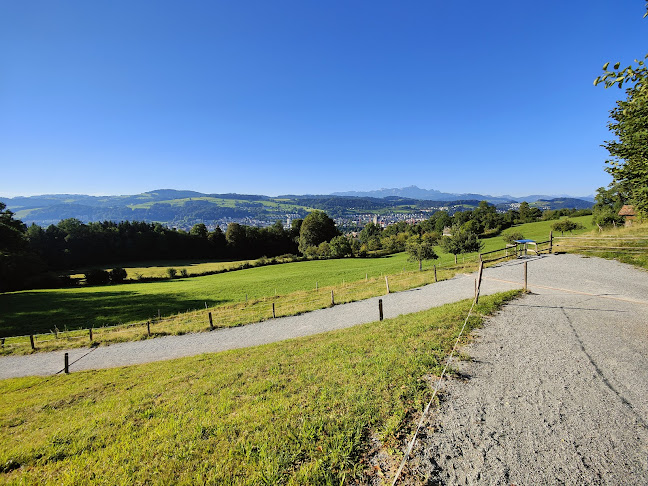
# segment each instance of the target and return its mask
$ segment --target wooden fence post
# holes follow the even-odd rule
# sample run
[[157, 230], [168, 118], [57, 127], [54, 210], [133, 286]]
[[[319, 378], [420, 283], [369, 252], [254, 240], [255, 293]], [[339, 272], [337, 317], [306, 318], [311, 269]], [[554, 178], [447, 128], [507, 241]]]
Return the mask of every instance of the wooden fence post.
[[316, 285], [315, 289], [317, 292], [318, 288], [318, 281], [316, 281]]
[[334, 296], [334, 292], [335, 291], [331, 290], [331, 306], [334, 306], [335, 305]]
[[481, 285], [483, 269], [483, 261], [480, 261], [478, 273], [478, 277], [476, 281], [476, 292], [475, 303], [477, 304], [479, 300]]
[[67, 352], [64, 355], [64, 370], [65, 374], [69, 374], [69, 356]]
[[366, 283], [368, 280], [368, 273], [366, 273], [365, 278]]
[[147, 321], [147, 333], [149, 337], [151, 336], [150, 325], [150, 321]]
[[524, 262], [524, 290], [526, 291], [528, 290], [527, 281], [527, 262]]
[[385, 279], [387, 294], [391, 293], [390, 292], [388, 278], [388, 276], [385, 276]]
[[552, 252], [553, 246], [553, 231], [550, 231], [549, 249], [549, 254], [553, 253]]
[[210, 330], [213, 330], [214, 328], [213, 324], [212, 313], [210, 312], [208, 312], [208, 316], [209, 320]]
[[434, 281], [437, 282], [437, 268], [435, 264], [434, 267]]
[[37, 349], [35, 347], [34, 338], [33, 334], [30, 334], [30, 338], [31, 348], [33, 350]]
[[272, 306], [272, 317], [275, 318], [276, 318], [275, 308], [275, 304], [273, 301]]
[[89, 339], [91, 343], [93, 340], [93, 332], [92, 328], [89, 328]]
[[381, 299], [379, 299], [379, 320], [382, 321], [383, 319], [383, 300]]

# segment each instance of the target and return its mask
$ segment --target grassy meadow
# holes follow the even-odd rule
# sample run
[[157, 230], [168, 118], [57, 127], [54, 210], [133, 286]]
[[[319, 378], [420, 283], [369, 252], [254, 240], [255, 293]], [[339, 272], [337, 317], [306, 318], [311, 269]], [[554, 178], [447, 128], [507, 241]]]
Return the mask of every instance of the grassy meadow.
[[[367, 458], [379, 448], [391, 451], [399, 450], [431, 395], [430, 375], [438, 375], [467, 315], [471, 302], [466, 300], [427, 311], [328, 333], [252, 348], [121, 368], [43, 377], [0, 380], [0, 484], [293, 484], [341, 484], [374, 475], [392, 478], [394, 469], [383, 471], [369, 466]], [[468, 324], [468, 332], [518, 293], [510, 292], [482, 298]], [[396, 466], [399, 453], [391, 455]]]
[[582, 236], [587, 236], [588, 240], [578, 239], [560, 239], [556, 241], [556, 251], [562, 251], [609, 259], [613, 259], [642, 268], [648, 269], [648, 222], [627, 227], [610, 228], [600, 232], [594, 230]]
[[[379, 258], [352, 258], [336, 260], [317, 260], [265, 266], [213, 275], [153, 282], [78, 288], [32, 290], [0, 294], [0, 336], [14, 336], [35, 333], [48, 333], [56, 328], [61, 331], [65, 330], [95, 328], [141, 322], [154, 318], [176, 316], [198, 309], [214, 308], [244, 303], [246, 298], [249, 302], [299, 294], [306, 303], [319, 299], [316, 304], [286, 306], [279, 315], [288, 315], [287, 308], [297, 313], [324, 307], [331, 301], [321, 296], [316, 298], [310, 293], [317, 285], [320, 289], [335, 288], [337, 293], [354, 284], [352, 292], [336, 301], [347, 301], [379, 295], [385, 291], [379, 279], [385, 275], [394, 276], [416, 272], [418, 264], [410, 261], [404, 252]], [[547, 240], [553, 220], [521, 225], [510, 230], [521, 231], [528, 239]], [[270, 317], [267, 304], [260, 312], [248, 317], [241, 309], [233, 312], [241, 317], [217, 322], [219, 326], [238, 325]], [[203, 316], [197, 321], [192, 317], [179, 320], [179, 326], [164, 333], [180, 333], [204, 330], [206, 324]], [[434, 262], [425, 262], [424, 267], [430, 269], [434, 263], [439, 267], [451, 267], [454, 263], [454, 257], [437, 248], [439, 259]], [[502, 236], [484, 239], [484, 252], [505, 246]], [[411, 278], [396, 291], [432, 282], [433, 277], [429, 275], [423, 279]], [[121, 334], [114, 341], [142, 339], [141, 330], [132, 335]], [[476, 254], [459, 255], [459, 262], [475, 263]], [[584, 231], [591, 228], [591, 216], [573, 219], [588, 227]], [[156, 265], [156, 271], [166, 272], [167, 267]], [[471, 267], [461, 267], [455, 271], [472, 271]], [[144, 266], [126, 268], [128, 273]], [[440, 278], [450, 278], [453, 274], [447, 274]]]
[[[98, 266], [91, 267], [106, 270], [111, 270], [116, 267], [121, 267], [127, 270], [127, 279], [148, 278], [164, 278], [168, 277], [167, 269], [172, 268], [177, 269], [178, 275], [184, 269], [190, 274], [198, 274], [210, 272], [217, 272], [228, 269], [237, 268], [246, 263], [250, 263], [254, 260], [226, 261], [188, 260], [167, 260], [163, 261], [137, 262], [128, 262], [117, 264]], [[83, 268], [70, 271], [69, 275], [74, 278], [85, 278], [85, 272], [91, 268]]]

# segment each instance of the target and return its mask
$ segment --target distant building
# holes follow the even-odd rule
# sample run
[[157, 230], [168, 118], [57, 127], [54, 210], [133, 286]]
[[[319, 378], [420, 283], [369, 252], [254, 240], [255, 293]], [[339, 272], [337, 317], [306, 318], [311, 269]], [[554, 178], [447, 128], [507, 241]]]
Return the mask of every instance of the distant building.
[[624, 205], [619, 212], [618, 215], [624, 217], [625, 227], [632, 226], [633, 222], [636, 218], [636, 214], [633, 205]]

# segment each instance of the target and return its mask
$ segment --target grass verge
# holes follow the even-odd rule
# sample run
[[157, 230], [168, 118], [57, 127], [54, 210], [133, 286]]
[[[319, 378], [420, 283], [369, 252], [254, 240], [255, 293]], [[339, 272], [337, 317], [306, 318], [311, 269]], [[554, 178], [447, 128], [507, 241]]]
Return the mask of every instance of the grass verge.
[[[33, 377], [0, 381], [0, 482], [28, 484], [338, 484], [371, 474], [362, 456], [369, 450], [368, 437], [377, 435], [387, 447], [397, 447], [399, 434], [408, 433], [413, 418], [420, 413], [432, 393], [425, 377], [439, 373], [470, 308], [471, 301], [463, 301], [426, 311], [328, 333], [258, 347], [124, 368], [76, 373], [44, 379]], [[481, 324], [483, 315], [490, 315], [519, 293], [515, 291], [482, 298], [467, 326], [468, 332]]]

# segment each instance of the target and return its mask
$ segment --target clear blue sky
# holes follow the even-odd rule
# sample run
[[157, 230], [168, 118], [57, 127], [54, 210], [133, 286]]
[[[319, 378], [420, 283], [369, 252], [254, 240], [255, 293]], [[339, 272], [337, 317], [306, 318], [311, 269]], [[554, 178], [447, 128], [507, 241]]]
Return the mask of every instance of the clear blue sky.
[[208, 193], [303, 194], [413, 185], [441, 191], [523, 195], [532, 193], [586, 195], [611, 181], [603, 169], [606, 152], [599, 145], [611, 136], [607, 130], [608, 112], [624, 91], [592, 86], [605, 61], [618, 61], [625, 65], [648, 52], [648, 19], [643, 19], [643, 0], [447, 1], [260, 0], [196, 1], [23, 1], [5, 1], [0, 4], [0, 196], [52, 193], [129, 194], [160, 188], [190, 189]]

